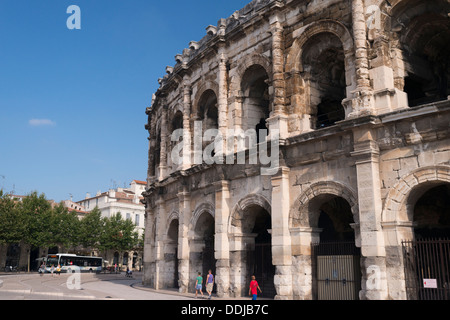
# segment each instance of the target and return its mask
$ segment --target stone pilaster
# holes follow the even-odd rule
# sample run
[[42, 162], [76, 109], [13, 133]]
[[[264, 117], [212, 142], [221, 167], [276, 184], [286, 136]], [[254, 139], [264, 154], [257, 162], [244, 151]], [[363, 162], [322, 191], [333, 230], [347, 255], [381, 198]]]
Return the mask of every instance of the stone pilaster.
[[154, 261], [154, 253], [155, 235], [152, 231], [154, 230], [153, 227], [155, 224], [155, 218], [154, 211], [150, 207], [150, 202], [149, 198], [146, 198], [146, 209], [145, 220], [144, 243], [144, 250], [143, 259], [144, 269], [143, 284], [146, 286], [154, 286], [154, 281], [153, 277], [154, 275], [152, 271], [152, 264]]
[[164, 245], [166, 225], [165, 220], [166, 216], [166, 212], [165, 201], [162, 199], [158, 199], [156, 202], [157, 209], [156, 224], [156, 236], [154, 250], [155, 268], [155, 279], [154, 288], [157, 290], [163, 288], [164, 280], [164, 268], [165, 264], [164, 257]]
[[230, 213], [229, 201], [230, 201], [229, 181], [219, 181], [215, 183], [216, 190], [215, 197], [216, 197], [215, 202], [216, 203], [215, 210], [215, 258], [217, 259], [216, 268], [216, 275], [217, 295], [220, 297], [229, 297], [230, 279], [230, 259], [228, 235], [228, 224]]
[[289, 184], [289, 168], [285, 167], [280, 167], [280, 171], [277, 175], [273, 176], [271, 181], [272, 185], [272, 261], [276, 268], [276, 272], [274, 280], [275, 287], [277, 291], [276, 299], [292, 299], [292, 259], [291, 240], [289, 228], [290, 195]]
[[163, 180], [166, 176], [167, 168], [167, 159], [168, 153], [167, 155], [168, 133], [168, 127], [167, 122], [168, 114], [167, 116], [168, 110], [166, 109], [168, 109], [166, 105], [164, 105], [162, 109], [161, 122], [161, 134], [160, 157], [160, 163], [158, 168], [159, 172], [159, 180]]
[[296, 284], [293, 288], [293, 298], [301, 300], [313, 300], [312, 289], [313, 285], [312, 278], [312, 260], [311, 243], [315, 243], [319, 242], [322, 229], [318, 228], [304, 227], [296, 227], [290, 229], [291, 239], [291, 244], [293, 259], [292, 263], [293, 267], [292, 269], [297, 271], [293, 271], [292, 280]]
[[183, 171], [187, 169], [191, 166], [192, 161], [191, 156], [191, 141], [192, 134], [190, 125], [191, 103], [191, 88], [189, 76], [185, 75], [183, 79], [183, 159], [181, 167]]
[[[379, 164], [379, 149], [377, 143], [373, 140], [374, 132], [367, 128], [359, 128], [354, 130], [354, 151], [351, 153], [355, 160], [357, 176], [358, 194], [360, 239], [361, 246], [362, 288], [360, 295], [360, 299], [375, 300], [382, 300], [387, 299], [386, 260], [385, 244], [381, 221], [382, 206]], [[375, 283], [371, 281], [375, 279]]]
[[179, 219], [178, 242], [178, 265], [179, 287], [179, 293], [187, 293], [189, 288], [189, 260], [190, 250], [188, 237], [189, 229], [189, 222], [191, 217], [190, 202], [190, 195], [187, 191], [183, 191], [178, 193], [179, 203]]
[[219, 46], [219, 51], [218, 55], [219, 59], [218, 70], [219, 68], [218, 77], [218, 83], [219, 87], [218, 92], [218, 127], [219, 131], [222, 137], [222, 154], [226, 149], [226, 136], [228, 125], [228, 85], [227, 81], [228, 77], [227, 66], [227, 57], [224, 46]]
[[270, 118], [267, 120], [269, 131], [269, 136], [274, 130], [279, 130], [279, 134], [282, 139], [288, 136], [288, 117], [286, 113], [285, 102], [285, 90], [284, 67], [284, 37], [283, 35], [284, 29], [281, 23], [282, 19], [278, 14], [276, 14], [270, 18], [270, 30], [272, 34], [272, 67], [273, 79], [272, 83], [273, 89], [273, 107]]

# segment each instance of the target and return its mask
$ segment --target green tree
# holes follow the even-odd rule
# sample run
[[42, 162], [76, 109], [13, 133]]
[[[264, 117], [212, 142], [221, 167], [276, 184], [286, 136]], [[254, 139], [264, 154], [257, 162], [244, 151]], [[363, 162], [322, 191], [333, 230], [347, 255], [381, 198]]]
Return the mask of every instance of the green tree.
[[18, 209], [14, 200], [9, 195], [4, 193], [3, 190], [0, 190], [0, 243], [4, 243], [9, 244], [20, 242], [24, 237], [25, 229], [24, 217]]
[[102, 250], [108, 250], [110, 249], [120, 251], [125, 251], [130, 250], [136, 246], [138, 242], [138, 234], [134, 230], [134, 225], [131, 220], [127, 219], [123, 220], [120, 212], [108, 218], [104, 218], [104, 231], [101, 237], [99, 248]]
[[45, 194], [39, 194], [35, 191], [30, 194], [26, 197], [22, 199], [22, 201], [18, 203], [18, 209], [24, 218], [24, 223], [25, 233], [23, 239], [25, 242], [33, 247], [47, 247], [52, 243], [50, 229], [51, 231], [51, 219], [52, 211], [50, 202], [46, 199]]
[[100, 244], [102, 235], [104, 231], [105, 220], [101, 218], [101, 213], [97, 206], [92, 211], [86, 214], [84, 218], [80, 222], [80, 236], [79, 241], [81, 245], [86, 248], [91, 247], [96, 247]]
[[69, 212], [68, 208], [64, 207], [62, 203], [60, 203], [51, 210], [50, 221], [50, 228], [48, 231], [50, 234], [49, 244], [54, 246], [58, 246], [67, 248], [77, 246], [80, 240], [80, 230], [81, 224], [75, 212]]

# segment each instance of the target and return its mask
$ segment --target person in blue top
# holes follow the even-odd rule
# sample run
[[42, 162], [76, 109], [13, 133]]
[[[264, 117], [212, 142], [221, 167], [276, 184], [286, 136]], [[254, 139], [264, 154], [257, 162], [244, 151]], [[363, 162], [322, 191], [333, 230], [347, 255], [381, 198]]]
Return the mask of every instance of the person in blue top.
[[206, 290], [209, 296], [208, 299], [212, 299], [211, 298], [214, 282], [214, 276], [212, 274], [212, 270], [209, 270], [208, 273], [206, 283]]

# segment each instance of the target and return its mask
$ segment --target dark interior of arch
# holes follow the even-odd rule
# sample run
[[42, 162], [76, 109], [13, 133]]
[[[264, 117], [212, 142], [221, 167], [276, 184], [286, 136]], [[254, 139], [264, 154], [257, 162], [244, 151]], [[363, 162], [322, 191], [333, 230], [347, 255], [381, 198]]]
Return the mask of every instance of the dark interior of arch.
[[450, 239], [450, 184], [445, 184], [437, 186], [431, 188], [422, 195], [417, 201], [414, 207], [414, 221], [416, 225], [415, 232], [416, 239], [433, 238], [445, 238]]
[[410, 107], [433, 102], [444, 100], [450, 95], [450, 21], [448, 17], [448, 13], [450, 9], [450, 4], [445, 1], [412, 1], [397, 9], [394, 13], [392, 27], [393, 31], [399, 30], [400, 43], [403, 54], [406, 72], [404, 90], [407, 94]]
[[346, 98], [345, 59], [342, 43], [338, 37], [330, 33], [321, 33], [314, 36], [305, 43], [302, 56], [303, 66], [303, 70], [309, 73], [310, 81], [310, 102], [312, 121], [312, 127], [318, 129], [334, 125], [338, 121], [345, 119], [345, 113], [342, 104], [342, 100]]
[[320, 212], [318, 224], [318, 227], [323, 229], [320, 235], [320, 241], [330, 242], [339, 241], [354, 241], [355, 237], [354, 232], [350, 225], [354, 222], [353, 217], [349, 203], [344, 199], [340, 197], [333, 197], [333, 198], [322, 204], [320, 208]]

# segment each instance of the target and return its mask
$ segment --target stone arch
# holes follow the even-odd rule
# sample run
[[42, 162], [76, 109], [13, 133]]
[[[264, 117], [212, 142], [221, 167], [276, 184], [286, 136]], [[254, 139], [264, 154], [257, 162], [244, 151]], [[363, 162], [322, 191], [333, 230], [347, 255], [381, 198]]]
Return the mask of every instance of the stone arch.
[[450, 10], [450, 2], [443, 0], [430, 0], [426, 1], [416, 0], [391, 0], [388, 6], [385, 1], [380, 5], [381, 15], [381, 29], [377, 30], [382, 36], [390, 39], [391, 62], [394, 73], [395, 84], [398, 89], [404, 91], [408, 96], [408, 105], [412, 107], [423, 104], [445, 100], [450, 92], [450, 59], [448, 55], [450, 38], [450, 23], [447, 18]]
[[191, 116], [195, 118], [197, 115], [198, 111], [198, 107], [200, 100], [205, 92], [209, 90], [213, 91], [217, 98], [219, 95], [218, 96], [219, 91], [219, 87], [217, 83], [213, 81], [203, 81], [199, 86], [195, 95], [195, 97], [193, 101], [191, 113]]
[[270, 201], [263, 196], [259, 194], [252, 194], [248, 195], [240, 200], [238, 202], [234, 207], [230, 216], [229, 227], [229, 231], [233, 227], [242, 227], [242, 222], [245, 218], [245, 211], [252, 206], [258, 206], [262, 208], [271, 214], [271, 206]]
[[240, 62], [236, 68], [236, 72], [235, 76], [231, 79], [230, 88], [231, 93], [235, 96], [239, 96], [239, 92], [241, 87], [241, 83], [244, 75], [248, 68], [254, 65], [259, 65], [264, 68], [268, 76], [268, 82], [272, 84], [272, 69], [270, 59], [260, 54], [253, 53], [247, 56]]
[[430, 186], [442, 183], [450, 183], [450, 166], [441, 165], [439, 166], [432, 166], [420, 168], [413, 171], [409, 174], [401, 178], [389, 192], [384, 202], [382, 217], [382, 221], [385, 223], [413, 222], [413, 211], [415, 203], [411, 203], [410, 199], [419, 199], [421, 195], [424, 191], [418, 186], [430, 185]]
[[190, 223], [190, 230], [194, 230], [201, 215], [206, 212], [207, 213], [211, 215], [214, 220], [215, 216], [215, 210], [214, 205], [208, 202], [205, 202], [198, 205], [193, 212], [193, 214]]
[[315, 211], [316, 210], [311, 210], [310, 205], [315, 197], [330, 195], [340, 197], [347, 201], [351, 208], [354, 223], [359, 223], [357, 193], [349, 187], [337, 182], [331, 181], [326, 182], [318, 182], [313, 184], [304, 191], [295, 201], [290, 210], [289, 219], [290, 227], [308, 227], [316, 226], [319, 218]]
[[[326, 119], [322, 122], [326, 125], [328, 116], [334, 115], [330, 121], [330, 125], [347, 117], [351, 112], [350, 107], [342, 103], [347, 99], [352, 98], [352, 92], [356, 87], [356, 71], [354, 54], [354, 44], [352, 36], [348, 29], [341, 23], [333, 20], [321, 20], [309, 24], [295, 31], [294, 36], [298, 35], [289, 50], [286, 60], [286, 66], [285, 70], [288, 75], [288, 82], [290, 82], [288, 95], [291, 101], [291, 112], [303, 118], [302, 130], [316, 129], [322, 127], [319, 123], [319, 117]], [[311, 41], [317, 41], [328, 35], [329, 43], [322, 41], [324, 48], [320, 52], [320, 59], [327, 59], [329, 55], [338, 57], [340, 59], [328, 61], [333, 65], [328, 68], [324, 66], [324, 70], [329, 70], [331, 77], [337, 76], [342, 80], [333, 79], [335, 90], [340, 93], [334, 97], [329, 97], [326, 89], [320, 91], [318, 85], [310, 83], [316, 78], [309, 74], [317, 69], [311, 67], [305, 68], [304, 55], [309, 53], [313, 50], [318, 50], [317, 45], [311, 45]], [[333, 70], [340, 70], [337, 74]]]
[[167, 217], [166, 224], [167, 229], [166, 234], [168, 234], [171, 224], [174, 220], [178, 220], [179, 222], [179, 213], [176, 211], [174, 211]]
[[303, 71], [302, 66], [302, 49], [306, 42], [312, 37], [320, 33], [331, 33], [337, 36], [341, 40], [347, 62], [346, 68], [354, 67], [354, 64], [347, 58], [353, 57], [353, 51], [354, 47], [353, 43], [353, 39], [348, 29], [340, 22], [332, 20], [321, 20], [312, 23], [302, 28], [295, 33], [301, 34], [294, 41], [287, 57], [286, 72], [299, 72]]

